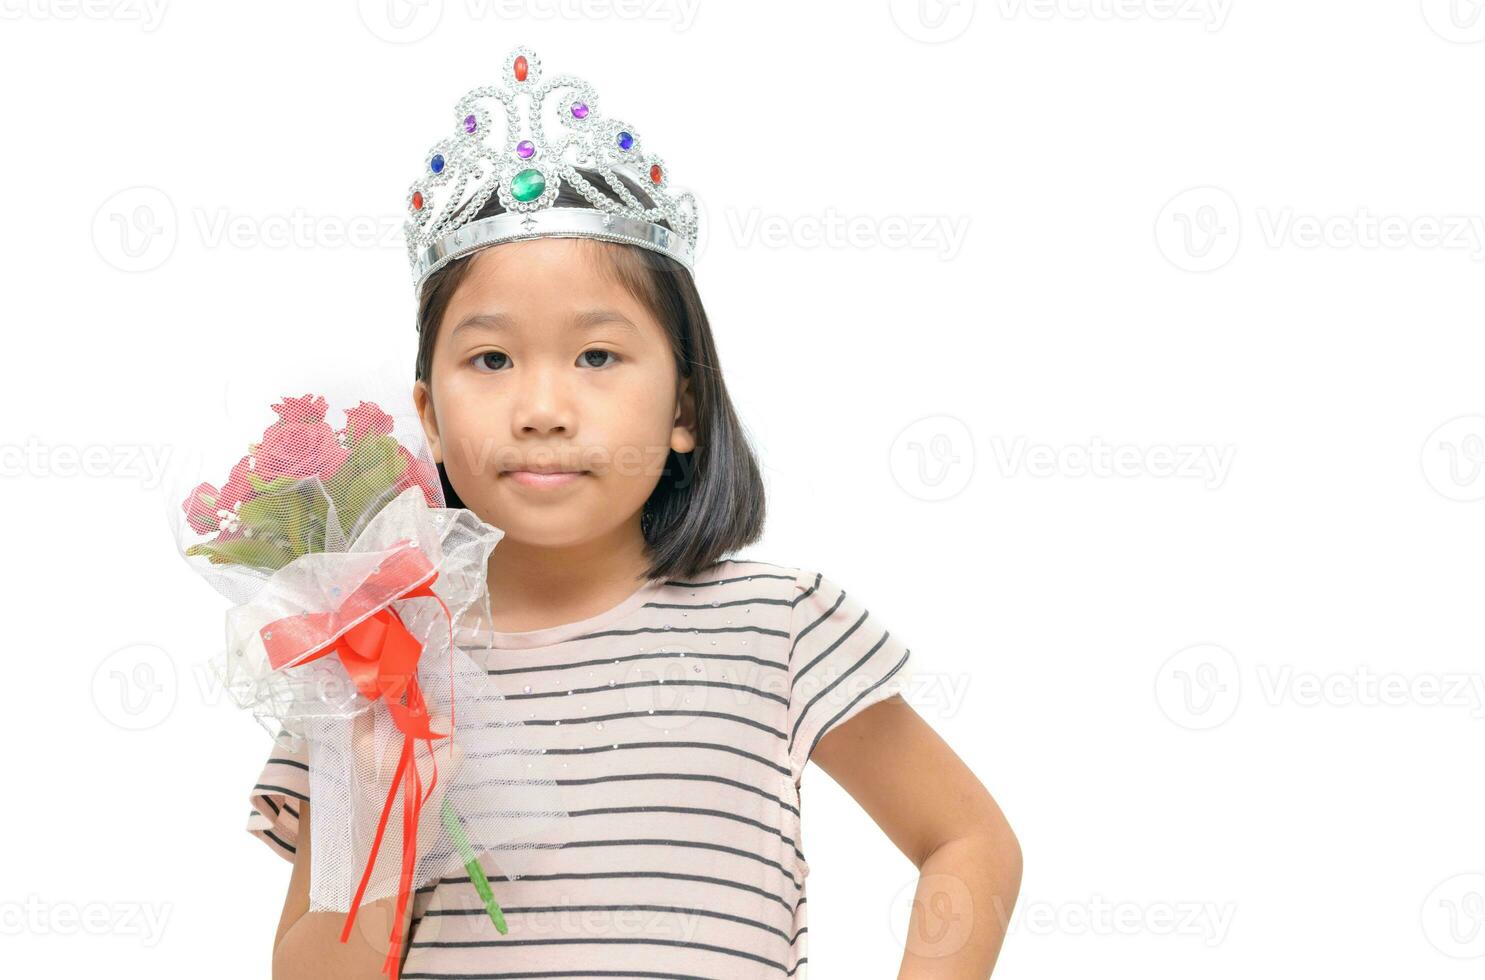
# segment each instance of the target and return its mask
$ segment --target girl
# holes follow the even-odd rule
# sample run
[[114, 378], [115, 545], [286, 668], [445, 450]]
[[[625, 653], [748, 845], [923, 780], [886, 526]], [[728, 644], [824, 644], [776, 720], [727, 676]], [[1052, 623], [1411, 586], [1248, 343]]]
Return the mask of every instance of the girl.
[[[510, 928], [497, 932], [466, 874], [451, 874], [417, 892], [408, 912], [404, 977], [801, 977], [807, 974], [807, 862], [800, 834], [801, 780], [810, 760], [832, 775], [922, 872], [899, 977], [984, 978], [993, 968], [1020, 879], [1020, 850], [1004, 816], [977, 779], [899, 695], [909, 674], [909, 649], [833, 579], [811, 567], [728, 556], [759, 540], [765, 517], [760, 473], [728, 395], [706, 314], [687, 264], [677, 212], [660, 221], [662, 181], [549, 162], [519, 189], [545, 183], [532, 216], [569, 220], [509, 234], [519, 193], [490, 195], [420, 273], [414, 399], [451, 507], [465, 507], [505, 532], [489, 563], [490, 609], [476, 622], [463, 622], [457, 639], [525, 718], [534, 744], [560, 756], [570, 813], [543, 842], [538, 872], [504, 880], [492, 855], [481, 856]], [[273, 952], [275, 977], [373, 977], [385, 955], [391, 900], [362, 908], [357, 938], [339, 943], [344, 915], [307, 912], [310, 820], [307, 757], [279, 742], [253, 788], [250, 831], [295, 865]], [[511, 86], [536, 83], [535, 55], [521, 48], [506, 64]], [[658, 231], [624, 224], [627, 191]], [[443, 170], [459, 160], [458, 146], [435, 149]], [[471, 109], [465, 124], [475, 136], [491, 117]], [[538, 162], [547, 147], [538, 124], [531, 154]], [[595, 209], [593, 187], [611, 204]]]

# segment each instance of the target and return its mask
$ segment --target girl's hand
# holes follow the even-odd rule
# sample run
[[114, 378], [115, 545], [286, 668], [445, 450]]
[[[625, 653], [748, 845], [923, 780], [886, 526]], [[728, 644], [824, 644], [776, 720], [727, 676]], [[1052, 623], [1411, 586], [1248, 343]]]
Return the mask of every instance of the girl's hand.
[[[418, 814], [418, 849], [420, 856], [437, 839], [441, 823], [440, 812], [446, 791], [452, 785], [463, 763], [463, 748], [450, 736], [433, 740], [430, 760], [429, 742], [418, 740], [414, 742], [413, 758], [421, 780], [420, 796], [428, 796]], [[402, 743], [400, 731], [395, 739], [386, 740], [379, 758], [376, 754], [371, 710], [355, 716], [352, 725], [352, 759], [362, 780], [369, 775], [374, 776], [376, 817], [380, 818], [380, 809], [392, 787]], [[403, 792], [399, 790], [394, 796], [387, 826], [377, 860], [380, 867], [400, 853], [400, 846], [393, 846], [389, 855], [389, 839], [398, 844], [402, 822]], [[450, 732], [450, 721], [447, 716], [432, 716], [429, 723], [434, 732]], [[436, 785], [429, 789], [435, 774], [436, 761]]]
[[[311, 803], [301, 803], [300, 832], [293, 873], [275, 941], [272, 972], [276, 980], [344, 980], [380, 974], [389, 949], [396, 904], [395, 886], [393, 895], [366, 902], [358, 909], [350, 941], [340, 941], [347, 913], [309, 911], [312, 857]], [[452, 785], [464, 759], [461, 747], [448, 737], [435, 740], [432, 761], [426, 741], [417, 743], [414, 757], [426, 791], [433, 774], [433, 761], [437, 762], [437, 782], [419, 815], [419, 854], [424, 853], [436, 833], [428, 827], [441, 824], [440, 812], [446, 789]], [[371, 781], [376, 790], [373, 810], [367, 816], [373, 829], [394, 778], [401, 738], [387, 740], [386, 757], [376, 758], [371, 711], [356, 716], [352, 723], [352, 760], [361, 786]], [[402, 794], [397, 793], [377, 859], [379, 875], [395, 877], [399, 866]], [[400, 930], [404, 960], [410, 939], [413, 902], [409, 901], [403, 911]], [[448, 718], [436, 717], [430, 722], [434, 731], [449, 731]], [[357, 880], [364, 867], [355, 868]]]
[[[362, 853], [357, 855], [356, 878], [360, 878], [387, 795], [392, 790], [403, 742], [401, 732], [394, 729], [395, 737], [386, 738], [385, 731], [390, 722], [383, 716], [383, 736], [378, 746], [372, 710], [356, 715], [352, 723], [352, 762], [358, 774], [356, 785], [373, 787], [371, 810], [355, 818], [365, 833]], [[383, 836], [377, 852], [373, 881], [392, 894], [361, 905], [354, 928], [365, 946], [385, 956], [388, 951], [402, 857], [404, 793], [400, 788], [393, 796]], [[449, 736], [432, 741], [431, 759], [428, 741], [414, 740], [413, 759], [422, 782], [417, 797], [427, 797], [418, 811], [417, 850], [419, 867], [439, 840], [442, 824], [441, 811], [446, 792], [452, 786], [463, 762], [463, 748]], [[414, 896], [410, 895], [401, 915], [404, 958], [410, 936]], [[430, 728], [436, 732], [450, 732], [450, 721], [445, 715], [430, 718]], [[460, 866], [457, 853], [446, 859], [449, 868]]]

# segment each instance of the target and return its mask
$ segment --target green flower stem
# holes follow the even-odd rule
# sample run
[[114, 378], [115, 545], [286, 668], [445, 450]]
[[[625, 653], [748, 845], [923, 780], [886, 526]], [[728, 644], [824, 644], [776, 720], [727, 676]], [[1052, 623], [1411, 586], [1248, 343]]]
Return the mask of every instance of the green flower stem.
[[493, 895], [492, 889], [466, 836], [460, 819], [454, 811], [449, 800], [445, 798], [442, 805], [441, 814], [444, 825], [464, 861], [464, 866], [495, 927], [503, 935], [508, 933], [508, 928], [501, 910]]

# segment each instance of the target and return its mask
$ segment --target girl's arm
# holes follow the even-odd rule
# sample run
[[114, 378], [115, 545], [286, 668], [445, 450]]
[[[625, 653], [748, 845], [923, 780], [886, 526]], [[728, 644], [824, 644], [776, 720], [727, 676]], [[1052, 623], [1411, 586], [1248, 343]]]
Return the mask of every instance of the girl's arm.
[[[395, 909], [395, 896], [365, 904], [358, 910], [353, 936], [344, 944], [340, 940], [346, 917], [345, 913], [309, 912], [309, 896], [311, 845], [311, 803], [305, 801], [300, 803], [299, 832], [289, 888], [274, 943], [272, 980], [372, 980], [384, 976], [382, 968], [387, 952], [391, 918]], [[412, 905], [410, 901], [405, 909], [402, 934], [407, 935], [412, 916]]]
[[972, 772], [926, 722], [898, 695], [865, 709], [821, 738], [810, 757], [855, 799], [902, 852], [921, 870], [898, 980], [981, 980], [991, 976], [1021, 882], [1022, 858], [1019, 843], [1000, 808]]

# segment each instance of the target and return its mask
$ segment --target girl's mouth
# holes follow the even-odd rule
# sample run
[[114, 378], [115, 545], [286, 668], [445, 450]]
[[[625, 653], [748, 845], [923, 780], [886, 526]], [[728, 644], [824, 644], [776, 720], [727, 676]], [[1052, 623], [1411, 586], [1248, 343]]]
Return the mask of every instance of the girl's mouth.
[[560, 487], [574, 482], [584, 474], [580, 471], [541, 472], [525, 470], [511, 470], [504, 474], [523, 486], [538, 489], [550, 489]]

